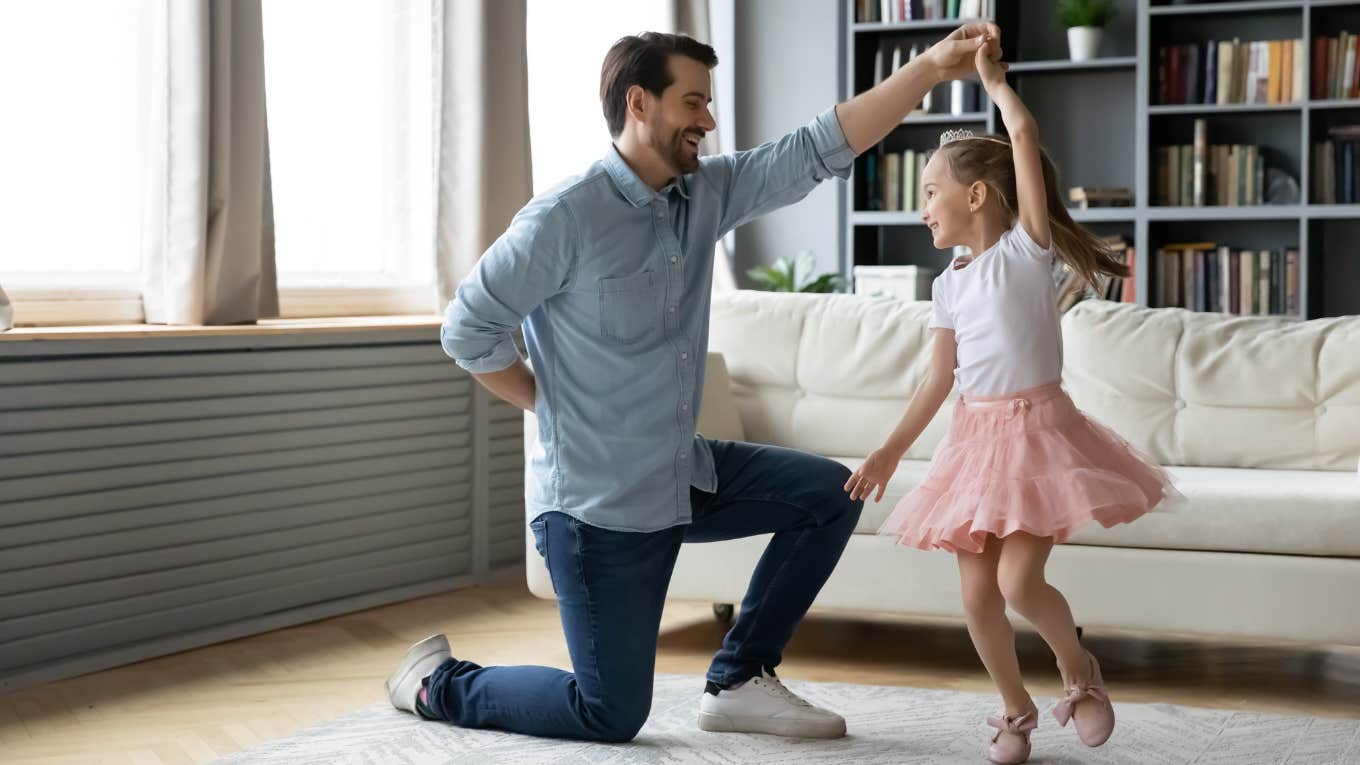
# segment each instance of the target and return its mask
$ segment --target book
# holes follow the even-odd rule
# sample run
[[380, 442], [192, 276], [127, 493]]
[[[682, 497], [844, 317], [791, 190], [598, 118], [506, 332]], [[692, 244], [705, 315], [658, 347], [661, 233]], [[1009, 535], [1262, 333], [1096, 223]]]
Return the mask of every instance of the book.
[[883, 181], [884, 186], [882, 197], [884, 203], [883, 210], [888, 211], [900, 211], [901, 193], [901, 155], [896, 152], [889, 152], [884, 158]]
[[1195, 310], [1197, 297], [1196, 292], [1196, 262], [1195, 253], [1199, 248], [1187, 248], [1182, 251], [1181, 264], [1182, 269], [1181, 276], [1181, 306], [1190, 309]]
[[1207, 104], [1212, 104], [1216, 102], [1217, 96], [1218, 62], [1218, 43], [1211, 40], [1205, 43], [1204, 57], [1205, 63], [1204, 92], [1202, 103]]
[[1235, 69], [1234, 57], [1236, 40], [1219, 42], [1218, 47], [1218, 58], [1217, 67], [1218, 73], [1216, 104], [1223, 104], [1230, 103], [1232, 99], [1232, 82]]
[[1158, 47], [1157, 72], [1157, 104], [1170, 104], [1170, 77], [1169, 68], [1170, 48], [1166, 46]]
[[1230, 313], [1241, 314], [1241, 251], [1230, 251], [1229, 256], [1228, 277], [1228, 309]]
[[1206, 259], [1206, 251], [1198, 250], [1193, 253], [1194, 267], [1193, 276], [1192, 307], [1194, 311], [1201, 312], [1209, 310], [1208, 305], [1208, 297], [1209, 277]]
[[1338, 98], [1350, 98], [1354, 85], [1354, 74], [1356, 47], [1355, 49], [1356, 36], [1343, 31], [1341, 44], [1343, 49], [1340, 58], [1340, 65], [1342, 70], [1339, 76], [1340, 82], [1337, 95]]
[[903, 198], [902, 209], [906, 211], [912, 211], [917, 209], [917, 187], [919, 183], [916, 171], [916, 151], [908, 149], [903, 154], [902, 164], [903, 180]]
[[1185, 45], [1185, 59], [1186, 77], [1183, 96], [1180, 103], [1197, 103], [1201, 102], [1199, 67], [1199, 46], [1195, 44]]
[[1282, 71], [1282, 51], [1280, 41], [1272, 40], [1267, 43], [1268, 72], [1267, 77], [1267, 95], [1266, 102], [1270, 104], [1277, 104], [1281, 102]]
[[1216, 271], [1216, 283], [1215, 287], [1216, 303], [1215, 312], [1231, 312], [1231, 286], [1232, 282], [1231, 257], [1231, 248], [1224, 245], [1219, 247], [1217, 254]]
[[1208, 150], [1207, 123], [1203, 118], [1196, 118], [1193, 123], [1192, 172], [1192, 183], [1191, 187], [1192, 205], [1197, 206], [1204, 206], [1206, 202], [1206, 167]]
[[1177, 206], [1181, 205], [1180, 194], [1180, 177], [1181, 151], [1179, 146], [1168, 147], [1168, 157], [1167, 173], [1168, 181], [1168, 193], [1165, 204], [1172, 206]]
[[1293, 69], [1292, 58], [1294, 46], [1292, 40], [1281, 40], [1280, 45], [1280, 102], [1290, 104], [1293, 100], [1292, 90], [1293, 78]]
[[1265, 154], [1261, 147], [1251, 146], [1252, 189], [1251, 204], [1256, 205], [1262, 205], [1265, 201]]
[[1184, 206], [1192, 206], [1194, 202], [1194, 190], [1193, 186], [1194, 170], [1194, 159], [1193, 146], [1181, 146], [1180, 153], [1180, 203]]
[[1256, 103], [1260, 50], [1260, 46], [1257, 41], [1247, 43], [1248, 47], [1245, 77], [1245, 90], [1244, 97], [1239, 101], [1249, 103]]
[[1284, 312], [1291, 316], [1299, 316], [1299, 303], [1298, 299], [1300, 279], [1299, 266], [1299, 250], [1294, 248], [1288, 248], [1285, 253], [1286, 280]]
[[1255, 313], [1253, 297], [1255, 293], [1254, 288], [1256, 277], [1255, 253], [1246, 249], [1240, 252], [1239, 301], [1239, 314], [1248, 315]]
[[1258, 48], [1258, 54], [1256, 62], [1257, 68], [1257, 89], [1255, 103], [1268, 103], [1271, 61], [1270, 56], [1270, 41], [1258, 41], [1256, 44]]
[[1356, 35], [1351, 35], [1351, 52], [1354, 60], [1351, 70], [1351, 87], [1345, 97], [1353, 99], [1360, 95], [1360, 38]]
[[878, 153], [869, 152], [864, 155], [865, 187], [867, 210], [876, 211], [881, 209], [880, 190], [878, 176]]
[[1257, 261], [1259, 265], [1257, 282], [1256, 313], [1260, 315], [1268, 315], [1270, 311], [1270, 288], [1272, 259], [1270, 250], [1262, 250], [1257, 253]]
[[1130, 246], [1126, 251], [1126, 256], [1125, 263], [1129, 271], [1128, 277], [1123, 280], [1122, 292], [1120, 296], [1120, 301], [1127, 303], [1137, 303], [1137, 295], [1135, 273], [1136, 275], [1136, 247]]
[[1293, 101], [1304, 100], [1304, 80], [1305, 66], [1307, 65], [1305, 41], [1301, 39], [1292, 40], [1293, 54], [1292, 58], [1293, 66], [1293, 81], [1291, 91]]

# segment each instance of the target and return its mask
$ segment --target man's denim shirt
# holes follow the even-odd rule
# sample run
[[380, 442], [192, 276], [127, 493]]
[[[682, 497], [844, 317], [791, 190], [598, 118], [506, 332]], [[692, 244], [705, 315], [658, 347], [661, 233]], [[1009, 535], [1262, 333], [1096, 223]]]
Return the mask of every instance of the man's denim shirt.
[[592, 526], [621, 531], [651, 532], [691, 521], [690, 486], [711, 492], [717, 487], [713, 455], [695, 429], [705, 370], [715, 243], [730, 230], [758, 216], [802, 199], [824, 178], [848, 176], [854, 159], [833, 108], [781, 139], [737, 154], [701, 158], [699, 169], [656, 192], [643, 183], [613, 147], [585, 173], [533, 198], [480, 260], [448, 306], [441, 334], [443, 350], [469, 373], [490, 373], [510, 366], [519, 356], [511, 333], [522, 324], [535, 382], [539, 436], [526, 469], [527, 518], [557, 510]]

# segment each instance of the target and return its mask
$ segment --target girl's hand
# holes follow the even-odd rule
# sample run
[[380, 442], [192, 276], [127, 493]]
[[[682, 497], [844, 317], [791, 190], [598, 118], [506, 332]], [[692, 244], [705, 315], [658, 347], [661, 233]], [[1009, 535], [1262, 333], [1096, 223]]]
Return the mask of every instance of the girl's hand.
[[974, 55], [974, 61], [975, 67], [985, 89], [990, 93], [996, 87], [1005, 83], [1005, 72], [1009, 66], [1000, 60], [1000, 49], [999, 42], [993, 45], [989, 34], [984, 36], [984, 43], [978, 47]]
[[895, 472], [902, 455], [879, 449], [871, 453], [860, 467], [854, 471], [843, 488], [847, 491], [852, 499], [865, 499], [877, 490], [877, 494], [873, 501], [877, 502], [882, 499], [887, 483]]

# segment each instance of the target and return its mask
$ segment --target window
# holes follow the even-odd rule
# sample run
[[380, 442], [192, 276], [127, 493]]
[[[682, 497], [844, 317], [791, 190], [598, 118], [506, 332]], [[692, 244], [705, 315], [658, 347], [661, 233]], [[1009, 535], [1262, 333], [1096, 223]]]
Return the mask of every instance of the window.
[[105, 297], [139, 290], [141, 244], [140, 105], [146, 94], [141, 84], [145, 0], [48, 0], [0, 4], [0, 102], [8, 106], [0, 129], [0, 283], [19, 300], [35, 291], [49, 293], [82, 288], [96, 290]]
[[436, 178], [434, 97], [436, 80], [433, 46], [435, 18], [431, 0], [264, 0], [263, 24], [278, 274], [283, 314], [388, 313], [408, 302], [408, 310], [431, 311], [434, 266]]
[[579, 4], [550, 0], [527, 0], [527, 32], [530, 124], [534, 193], [540, 193], [568, 177], [585, 171], [592, 162], [604, 156], [611, 143], [599, 100], [600, 68], [607, 50], [621, 37], [646, 31], [669, 31], [673, 25], [670, 0], [597, 0], [586, 10]]

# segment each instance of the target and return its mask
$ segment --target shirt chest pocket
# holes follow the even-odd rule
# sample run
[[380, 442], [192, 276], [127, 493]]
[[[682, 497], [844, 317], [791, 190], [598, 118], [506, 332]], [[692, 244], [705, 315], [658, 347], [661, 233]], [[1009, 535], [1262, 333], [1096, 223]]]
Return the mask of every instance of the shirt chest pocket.
[[634, 343], [642, 340], [654, 332], [660, 321], [660, 291], [653, 272], [649, 271], [633, 275], [620, 277], [604, 277], [599, 279], [599, 302], [601, 334], [607, 339], [620, 343]]

